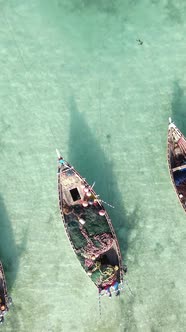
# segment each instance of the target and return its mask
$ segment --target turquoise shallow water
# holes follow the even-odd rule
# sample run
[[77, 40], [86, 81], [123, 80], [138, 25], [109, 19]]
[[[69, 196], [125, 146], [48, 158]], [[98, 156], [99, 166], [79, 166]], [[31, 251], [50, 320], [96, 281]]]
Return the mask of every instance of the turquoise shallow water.
[[[5, 270], [9, 291], [14, 303], [2, 328], [5, 331], [61, 332], [76, 331], [80, 332], [169, 331], [185, 331], [186, 302], [185, 277], [186, 273], [185, 222], [186, 216], [175, 195], [169, 177], [166, 160], [166, 141], [168, 117], [172, 117], [186, 135], [186, 85], [185, 66], [186, 6], [183, 1], [159, 0], [127, 1], [94, 1], [94, 5], [88, 0], [61, 1], [0, 1], [0, 6], [0, 145], [1, 155], [0, 172], [1, 178], [0, 201], [0, 251]], [[99, 319], [97, 292], [94, 286], [84, 273], [71, 249], [62, 224], [58, 207], [55, 147], [64, 155], [90, 183], [96, 182], [96, 191], [116, 208], [109, 210], [119, 240], [124, 261], [128, 267], [127, 279], [134, 295], [127, 288], [122, 298], [102, 299], [102, 315]], [[143, 39], [143, 45], [138, 45], [137, 38]]]

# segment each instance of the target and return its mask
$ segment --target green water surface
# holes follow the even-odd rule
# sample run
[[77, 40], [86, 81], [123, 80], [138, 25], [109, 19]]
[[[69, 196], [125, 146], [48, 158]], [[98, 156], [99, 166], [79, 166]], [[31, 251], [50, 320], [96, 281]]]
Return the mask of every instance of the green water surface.
[[[166, 157], [166, 144], [168, 117], [172, 117], [186, 135], [186, 3], [180, 0], [109, 0], [31, 0], [0, 0], [0, 223], [0, 258], [4, 265], [9, 293], [13, 299], [13, 304], [1, 329], [6, 332], [129, 332], [174, 332], [185, 331], [186, 309], [186, 216], [176, 197], [168, 173]], [[60, 150], [63, 156], [91, 183], [96, 182], [95, 189], [102, 199], [116, 207], [109, 210], [120, 245], [124, 262], [128, 267], [127, 279], [132, 293], [127, 286], [121, 298], [101, 298], [102, 314], [99, 318], [98, 296], [96, 288], [84, 272], [72, 250], [65, 233], [58, 207], [56, 149]], [[143, 40], [140, 46], [137, 39]]]

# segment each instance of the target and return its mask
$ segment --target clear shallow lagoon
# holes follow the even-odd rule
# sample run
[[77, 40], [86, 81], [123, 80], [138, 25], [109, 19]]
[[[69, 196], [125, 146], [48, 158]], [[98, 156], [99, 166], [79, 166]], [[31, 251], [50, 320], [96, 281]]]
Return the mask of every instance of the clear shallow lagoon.
[[[1, 180], [0, 193], [0, 254], [4, 265], [9, 291], [14, 303], [7, 316], [3, 331], [30, 332], [109, 332], [140, 331], [151, 332], [168, 331], [174, 332], [185, 331], [186, 301], [185, 277], [186, 273], [186, 216], [177, 199], [170, 181], [166, 161], [166, 141], [168, 117], [171, 116], [186, 135], [186, 39], [186, 4], [169, 0], [117, 1], [95, 0], [93, 5], [89, 0], [59, 1], [6, 1], [0, 0], [0, 148], [1, 152], [0, 173]], [[85, 176], [90, 183], [96, 182], [96, 191], [107, 201], [115, 206], [110, 212], [128, 271], [127, 278], [134, 295], [127, 288], [122, 298], [102, 299], [102, 317], [99, 318], [97, 290], [81, 268], [66, 237], [58, 207], [55, 148]], [[142, 39], [143, 45], [139, 45], [136, 39]]]

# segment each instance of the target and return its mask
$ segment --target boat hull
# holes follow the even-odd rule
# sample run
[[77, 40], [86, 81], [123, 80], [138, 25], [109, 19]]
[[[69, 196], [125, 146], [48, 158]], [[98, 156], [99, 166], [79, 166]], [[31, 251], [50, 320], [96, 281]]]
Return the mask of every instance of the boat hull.
[[62, 158], [62, 157], [58, 157], [58, 183], [59, 205], [64, 226], [72, 247], [86, 273], [92, 280], [98, 289], [101, 295], [108, 294], [110, 297], [112, 292], [116, 292], [116, 296], [122, 287], [124, 271], [122, 265], [122, 259], [120, 250], [116, 235], [113, 228], [111, 220], [102, 203], [102, 202], [93, 189], [81, 175], [68, 163]]
[[8, 297], [6, 283], [3, 267], [1, 261], [0, 264], [0, 322], [1, 324], [4, 320], [4, 315], [8, 312], [11, 299]]
[[168, 129], [167, 152], [167, 158], [170, 175], [172, 183], [180, 203], [185, 211], [186, 211], [186, 139], [179, 129], [175, 126], [173, 122], [170, 122]]

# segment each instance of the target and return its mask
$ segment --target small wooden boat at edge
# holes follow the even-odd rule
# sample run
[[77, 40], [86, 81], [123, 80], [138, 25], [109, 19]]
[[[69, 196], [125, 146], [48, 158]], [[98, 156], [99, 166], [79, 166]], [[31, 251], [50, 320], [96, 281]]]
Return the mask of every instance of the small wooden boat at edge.
[[170, 173], [171, 179], [178, 197], [180, 202], [186, 212], [186, 139], [179, 129], [176, 126], [172, 121], [170, 117], [169, 119], [168, 136], [168, 151], [167, 156]]
[[73, 249], [85, 271], [97, 287], [100, 295], [107, 295], [110, 297], [112, 293], [119, 294], [121, 289], [122, 289], [123, 277], [126, 270], [122, 266], [122, 258], [117, 238], [110, 219], [103, 205], [101, 200], [90, 185], [86, 181], [70, 164], [63, 159], [57, 150], [56, 150], [58, 157], [58, 182], [59, 204], [62, 217], [67, 235], [71, 243]]
[[8, 312], [11, 301], [12, 301], [10, 297], [8, 297], [6, 284], [4, 272], [3, 267], [1, 261], [0, 263], [0, 323], [3, 323], [4, 319], [4, 315]]

